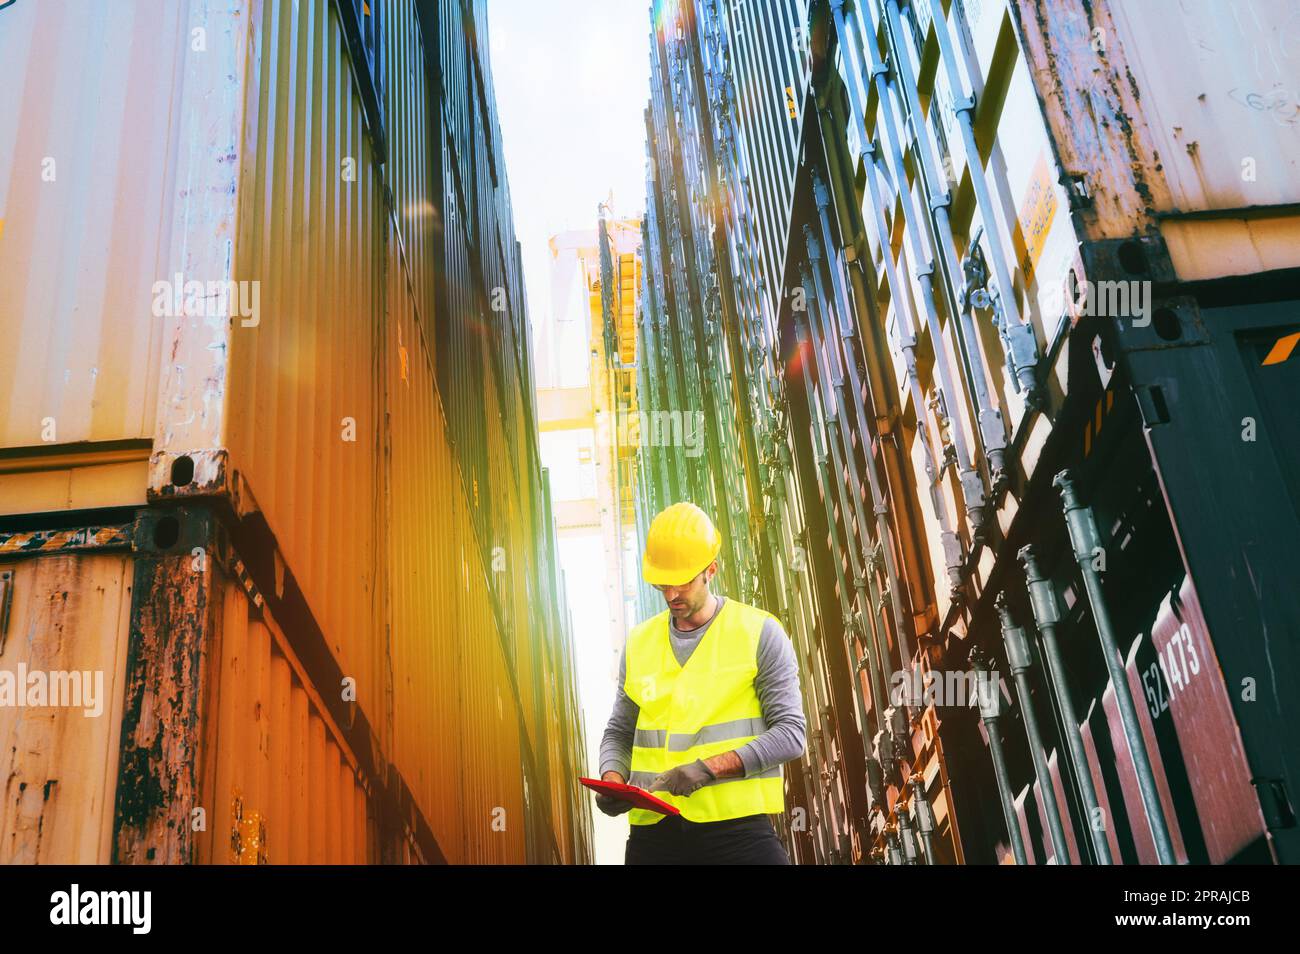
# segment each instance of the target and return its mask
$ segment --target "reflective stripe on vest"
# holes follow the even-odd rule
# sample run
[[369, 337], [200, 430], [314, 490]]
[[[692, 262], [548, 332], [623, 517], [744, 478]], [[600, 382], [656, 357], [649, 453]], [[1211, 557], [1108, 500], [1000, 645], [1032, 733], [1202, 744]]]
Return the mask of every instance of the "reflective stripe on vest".
[[[764, 623], [771, 614], [728, 598], [684, 665], [677, 663], [669, 633], [669, 613], [665, 611], [634, 628], [627, 638], [625, 692], [639, 707], [631, 758], [630, 783], [646, 788], [655, 776], [672, 768], [739, 748], [767, 730], [754, 682], [757, 671], [757, 647]], [[676, 796], [661, 790], [653, 794], [679, 808], [687, 821], [704, 822], [784, 811], [782, 768], [775, 766], [752, 778], [725, 778], [708, 783], [689, 796]], [[628, 813], [631, 824], [654, 824], [665, 816], [636, 807]]]

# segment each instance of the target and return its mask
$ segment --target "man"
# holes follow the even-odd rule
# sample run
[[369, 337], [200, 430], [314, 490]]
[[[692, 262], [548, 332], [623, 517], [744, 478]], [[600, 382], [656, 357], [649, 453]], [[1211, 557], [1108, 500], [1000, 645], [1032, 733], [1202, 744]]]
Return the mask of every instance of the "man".
[[643, 578], [662, 593], [668, 608], [630, 631], [622, 657], [615, 705], [601, 742], [601, 778], [635, 784], [681, 809], [681, 816], [666, 816], [597, 794], [597, 807], [609, 816], [630, 812], [631, 831], [625, 854], [626, 864], [791, 864], [768, 815], [784, 813], [782, 764], [803, 754], [806, 732], [793, 645], [774, 615], [710, 592], [722, 540], [707, 514], [692, 503], [677, 503], [657, 515], [649, 528], [643, 562]]

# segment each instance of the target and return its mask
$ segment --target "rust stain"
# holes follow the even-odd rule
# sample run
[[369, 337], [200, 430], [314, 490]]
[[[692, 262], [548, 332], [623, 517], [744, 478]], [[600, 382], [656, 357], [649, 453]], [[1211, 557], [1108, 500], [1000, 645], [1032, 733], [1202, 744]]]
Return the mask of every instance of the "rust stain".
[[260, 812], [246, 808], [241, 790], [237, 786], [232, 792], [230, 863], [241, 865], [262, 865], [269, 864], [265, 819]]
[[[1027, 54], [1048, 80], [1037, 79], [1055, 141], [1062, 147], [1062, 164], [1099, 168], [1093, 188], [1096, 221], [1089, 221], [1088, 228], [1094, 238], [1142, 230], [1146, 224], [1142, 219], [1155, 213], [1156, 189], [1147, 179], [1156, 162], [1147, 158], [1140, 129], [1136, 129], [1133, 117], [1139, 109], [1140, 89], [1122, 53], [1107, 46], [1098, 49], [1091, 44], [1092, 31], [1100, 28], [1107, 37], [1119, 35], [1105, 8], [1080, 0], [1082, 18], [1049, 16], [1043, 0], [1035, 0], [1032, 10], [1034, 30], [1026, 30]], [[1077, 121], [1086, 114], [1090, 124]], [[1020, 19], [1027, 26], [1027, 16]]]
[[[104, 863], [107, 859], [93, 835], [105, 822], [105, 802], [111, 803], [115, 763], [109, 751], [112, 726], [106, 696], [103, 718], [85, 719], [82, 712], [49, 699], [22, 711], [0, 706], [0, 737], [6, 742], [0, 754], [0, 864]], [[16, 638], [10, 641], [5, 669], [25, 664], [30, 672], [105, 670], [105, 687], [115, 684], [119, 676], [108, 668], [126, 636], [122, 607], [129, 575], [129, 556], [115, 555], [58, 555], [5, 568], [18, 583], [10, 620]]]
[[[132, 610], [131, 641], [126, 678], [114, 844], [115, 860], [121, 863], [161, 862], [186, 863], [193, 861], [194, 839], [189, 823], [190, 808], [199, 800], [199, 724], [206, 681], [205, 636], [209, 632], [212, 577], [210, 560], [201, 573], [194, 570], [187, 550], [182, 554], [137, 559]], [[193, 515], [183, 514], [182, 519], [196, 519]]]
[[1140, 92], [1139, 87], [1130, 67], [1126, 66], [1125, 72], [1133, 98], [1135, 103], [1140, 103]]
[[[230, 492], [229, 467], [229, 451], [223, 448], [186, 451], [182, 453], [170, 452], [157, 452], [151, 455], [149, 463], [149, 483], [148, 494], [151, 499], [197, 496], [222, 495]], [[173, 466], [181, 457], [188, 458], [193, 476], [186, 484], [178, 485], [173, 483]]]

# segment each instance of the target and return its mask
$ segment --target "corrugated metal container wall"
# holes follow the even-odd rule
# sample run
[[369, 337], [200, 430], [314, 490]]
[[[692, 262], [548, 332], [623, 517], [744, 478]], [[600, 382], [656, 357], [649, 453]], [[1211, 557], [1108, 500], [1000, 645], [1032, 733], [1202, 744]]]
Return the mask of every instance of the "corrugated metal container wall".
[[794, 196], [799, 139], [809, 67], [807, 5], [799, 0], [779, 0], [773, 3], [719, 4], [716, 10], [726, 25], [723, 60], [740, 80], [726, 83], [736, 119], [738, 145], [736, 166], [740, 180], [730, 184], [749, 213], [739, 224], [741, 235], [752, 240], [760, 262], [758, 270], [771, 307], [782, 295], [785, 256], [784, 239], [789, 229]]
[[468, 233], [467, 199], [455, 176], [457, 157], [452, 146], [444, 151], [444, 180], [450, 212], [445, 216], [443, 280], [448, 309], [445, 321], [439, 321], [437, 361], [439, 389], [446, 409], [454, 453], [463, 472], [481, 537], [487, 539], [487, 526], [479, 516], [479, 508], [490, 492], [482, 406], [485, 390], [483, 343], [485, 333], [471, 264], [472, 248]]
[[[121, 88], [132, 110], [99, 112], [96, 162], [80, 167], [85, 148], [75, 138], [53, 151], [51, 199], [73, 205], [30, 209], [52, 221], [68, 221], [110, 198], [135, 221], [163, 222], [152, 256], [140, 256], [141, 243], [111, 240], [127, 226], [112, 214], [94, 215], [78, 230], [28, 232], [28, 211], [21, 204], [5, 212], [9, 232], [0, 254], [32, 256], [5, 266], [6, 273], [28, 277], [26, 291], [6, 282], [0, 309], [11, 329], [13, 366], [0, 365], [9, 403], [1, 407], [9, 447], [153, 439], [160, 466], [153, 489], [171, 493], [165, 474], [175, 456], [228, 458], [242, 478], [242, 510], [261, 510], [348, 671], [372, 691], [375, 666], [362, 642], [371, 625], [373, 526], [353, 501], [374, 499], [372, 466], [365, 451], [375, 449], [371, 321], [377, 301], [378, 200], [370, 154], [336, 15], [321, 7], [192, 3], [188, 20], [174, 4], [136, 5], [128, 15], [86, 30], [63, 30], [60, 11], [39, 18], [33, 5], [7, 12], [4, 41], [17, 45], [6, 61], [39, 71], [45, 63], [96, 61], [106, 51], [156, 44], [164, 50], [188, 50], [190, 22], [203, 23], [216, 56], [238, 71], [211, 109], [237, 122], [228, 178], [238, 177], [239, 197], [219, 226], [235, 244], [233, 280], [258, 282], [258, 313], [194, 347], [196, 353], [230, 354], [228, 367], [219, 358], [193, 362], [190, 379], [209, 380], [211, 387], [168, 402], [173, 420], [154, 424], [158, 390], [176, 386], [175, 371], [158, 367], [161, 343], [174, 327], [196, 342], [195, 325], [150, 316], [154, 282], [174, 278], [170, 228], [202, 227], [177, 205], [176, 167], [192, 155], [208, 156], [215, 143], [187, 140], [171, 107], [141, 104], [141, 95], [185, 103], [201, 94], [204, 77], [184, 73], [184, 62], [165, 57], [130, 58], [134, 68], [118, 76], [99, 74], [99, 89]], [[44, 474], [10, 479], [11, 511], [142, 503], [144, 487], [126, 479], [108, 480], [100, 467], [97, 492], [78, 489], [86, 482]], [[15, 147], [2, 153], [16, 172], [28, 164], [15, 150], [20, 113], [15, 106], [0, 122]], [[48, 288], [103, 289], [98, 300], [50, 302]], [[77, 281], [61, 282], [39, 270], [61, 262], [80, 273]], [[206, 408], [201, 425], [176, 425], [179, 416], [196, 417], [182, 402], [192, 399]], [[76, 92], [33, 75], [29, 89]], [[40, 115], [77, 117], [71, 104], [53, 104]], [[143, 477], [138, 461], [114, 466], [123, 478]], [[181, 271], [184, 280], [212, 281], [226, 275]], [[103, 163], [105, 142], [120, 144], [116, 163]], [[104, 282], [86, 281], [86, 269], [104, 268]], [[90, 46], [82, 52], [66, 47], [74, 33]], [[28, 61], [26, 49], [54, 51]], [[350, 556], [317, 562], [322, 552]], [[43, 193], [21, 188], [13, 198]], [[349, 160], [357, 181], [346, 181]]]
[[[565, 632], [532, 616], [544, 567], [532, 512], [540, 471], [532, 420], [521, 268], [503, 181], [486, 179], [474, 159], [501, 141], [490, 99], [465, 53], [475, 34], [458, 0], [442, 4], [436, 54], [426, 46], [430, 10], [405, 1], [384, 6], [387, 165], [378, 169], [338, 6], [276, 0], [194, 0], [188, 4], [137, 4], [127, 15], [69, 24], [62, 8], [23, 3], [7, 11], [0, 47], [31, 81], [22, 103], [0, 105], [1, 260], [6, 273], [28, 278], [0, 288], [0, 333], [18, 345], [0, 357], [0, 408], [4, 421], [0, 512], [47, 525], [47, 511], [185, 503], [220, 518], [268, 598], [252, 610], [219, 584], [216, 614], [173, 620], [163, 572], [120, 610], [149, 624], [128, 712], [76, 746], [103, 747], [104, 794], [89, 780], [66, 783], [87, 823], [69, 840], [30, 841], [28, 801], [19, 798], [4, 851], [47, 860], [104, 860], [115, 776], [156, 784], [149, 740], [161, 732], [184, 752], [198, 731], [212, 756], [202, 767], [211, 838], [166, 840], [167, 858], [225, 860], [523, 860], [522, 765], [550, 758], [554, 740], [539, 737], [545, 646]], [[186, 651], [211, 655], [208, 722], [155, 722], [147, 707], [169, 647], [157, 635], [171, 621], [186, 626]], [[171, 303], [152, 283], [191, 280], [240, 282], [228, 314], [148, 314]], [[135, 859], [171, 820], [143, 812], [132, 789], [116, 851]], [[402, 812], [375, 840], [362, 793], [391, 785]], [[43, 167], [27, 132], [51, 121], [50, 189], [30, 188], [20, 170]], [[42, 557], [87, 562], [65, 576], [104, 599], [101, 556]], [[75, 80], [42, 71], [63, 62], [102, 63], [93, 98]], [[581, 756], [572, 720], [556, 728], [567, 760], [548, 774], [570, 778]], [[484, 319], [488, 268], [505, 287], [512, 314]], [[132, 106], [98, 112], [90, 135], [73, 102], [93, 99]], [[587, 811], [587, 800], [570, 790], [567, 804], [538, 791], [551, 813]], [[160, 231], [122, 244], [125, 214]], [[355, 679], [356, 703], [340, 703], [324, 682]], [[19, 601], [35, 599], [47, 582], [20, 571]], [[125, 719], [131, 727], [131, 775], [114, 739]], [[507, 549], [508, 573], [490, 571], [491, 546]], [[526, 647], [512, 684], [508, 645]], [[296, 803], [302, 790], [326, 795], [307, 810]], [[119, 56], [157, 45], [167, 56]], [[190, 43], [204, 45], [204, 56], [183, 56]], [[10, 777], [45, 770], [24, 762]], [[90, 441], [54, 454], [47, 445]]]
[[[408, 294], [390, 285], [389, 395], [391, 412], [390, 561], [393, 599], [393, 670], [395, 681], [395, 762], [412, 766], [408, 781], [450, 863], [522, 862], [522, 807], [517, 778], [522, 752], [519, 745], [515, 693], [507, 674], [504, 648], [460, 475], [446, 448], [446, 426], [433, 377], [433, 361], [420, 329], [415, 324]], [[436, 623], [450, 612], [458, 622], [451, 627]], [[458, 673], [456, 685], [446, 681]]]
[[[784, 429], [795, 395], [786, 395], [777, 364], [789, 357], [789, 345], [778, 338], [774, 312], [789, 282], [787, 242], [796, 169], [795, 152], [804, 105], [804, 46], [792, 33], [799, 19], [768, 7], [742, 8], [684, 2], [656, 7], [652, 51], [651, 104], [646, 116], [651, 160], [645, 244], [645, 318], [653, 325], [639, 402], [647, 411], [703, 417], [709, 457], [642, 451], [642, 465], [661, 475], [648, 481], [642, 503], [647, 515], [667, 500], [687, 496], [713, 512], [728, 542], [721, 585], [729, 595], [777, 612], [812, 669], [800, 679], [809, 716], [810, 762], [806, 779], [798, 767], [786, 767], [790, 808], [811, 809], [802, 792], [815, 779], [816, 818], [803, 817], [818, 833], [824, 851], [847, 857], [848, 819], [863, 810], [835, 800], [861, 800], [857, 790], [840, 782], [840, 751], [852, 767], [853, 702], [843, 668], [823, 668], [816, 655], [843, 644], [833, 625], [823, 634], [809, 601], [834, 598], [834, 591], [809, 585], [808, 551], [821, 552], [822, 537], [830, 532], [798, 520], [796, 482], [780, 465], [789, 458]], [[774, 88], [767, 82], [782, 72], [799, 85]], [[825, 548], [833, 558], [843, 558], [845, 549], [831, 539]], [[828, 615], [835, 622], [852, 619], [846, 608]], [[768, 169], [746, 168], [746, 162], [768, 163]], [[755, 261], [765, 247], [772, 253]]]
[[[499, 218], [495, 195], [497, 176], [495, 166], [496, 159], [489, 147], [489, 141], [483, 125], [483, 103], [477, 68], [472, 71], [476, 101], [473, 113], [474, 161], [472, 186], [475, 198], [473, 237], [477, 253], [478, 275], [486, 297], [491, 299], [495, 287], [505, 288], [505, 280], [499, 266], [498, 245], [498, 228]], [[494, 338], [499, 332], [499, 327], [493, 322]]]
[[389, 153], [383, 168], [385, 180], [391, 190], [394, 216], [407, 277], [427, 339], [432, 347], [437, 281], [436, 246], [443, 200], [439, 192], [439, 150], [434, 133], [438, 128], [437, 105], [428, 81], [429, 73], [426, 59], [430, 54], [417, 23], [414, 0], [391, 0], [385, 5], [388, 36], [386, 93], [388, 98], [385, 116], [388, 131]]
[[[217, 631], [210, 633], [208, 680], [197, 776], [204, 781], [195, 804], [205, 810], [196, 832], [196, 860], [206, 863], [364, 863], [377, 860], [370, 824], [369, 798], [353, 757], [278, 627], [229, 574], [214, 568]], [[0, 565], [14, 599], [4, 660], [9, 671], [82, 672], [93, 675], [95, 696], [82, 695], [86, 708], [52, 708], [30, 713], [9, 705], [0, 709], [0, 738], [4, 739], [6, 789], [0, 815], [0, 855], [9, 863], [108, 863], [114, 859], [114, 807], [118, 797], [118, 763], [135, 557], [131, 553], [69, 553], [40, 555]]]
[[[152, 440], [163, 324], [150, 314], [151, 288], [169, 265], [166, 232], [144, 232], [137, 241], [119, 241], [123, 234], [138, 234], [138, 224], [172, 221], [176, 191], [170, 187], [177, 153], [175, 104], [181, 98], [194, 4], [153, 2], [118, 10], [23, 3], [6, 10], [0, 36], [0, 59], [8, 75], [22, 80], [0, 104], [0, 171], [0, 312], [6, 345], [0, 352], [0, 445], [7, 448], [90, 441]], [[113, 101], [100, 98], [105, 89], [130, 93]], [[88, 102], [105, 102], [90, 115], [81, 106]], [[128, 500], [143, 501], [143, 480]]]
[[[1245, 707], [1223, 690], [1264, 667], [1290, 674], [1300, 658], [1271, 636], [1296, 616], [1291, 596], [1260, 597], [1260, 581], [1282, 564], [1294, 513], [1291, 426], [1273, 414], [1295, 371], [1294, 279], [1298, 142], [1278, 73], [1295, 19], [1288, 4], [1264, 2], [1251, 15], [1204, 0], [1127, 5], [1094, 0], [892, 0], [813, 3], [807, 39], [774, 8], [684, 1], [653, 6], [645, 310], [649, 323], [643, 405], [704, 409], [732, 403], [739, 437], [710, 459], [714, 482], [644, 454], [642, 508], [684, 491], [719, 512], [749, 489], [759, 596], [782, 609], [811, 672], [803, 673], [811, 752], [790, 794], [818, 817], [816, 837], [796, 838], [799, 854], [822, 861], [1034, 857], [1111, 862], [1088, 817], [1090, 799], [1117, 808], [1113, 850], [1128, 860], [1239, 860], [1292, 850], [1285, 794], [1300, 752], [1281, 731], [1293, 701]], [[978, 796], [953, 806], [942, 741], [969, 742], [1007, 734], [1012, 785], [1003, 808], [1022, 817], [1025, 832], [958, 834], [956, 810], [982, 811]], [[887, 697], [897, 669], [962, 676], [985, 664], [1015, 676], [1015, 700], [1001, 726], [974, 707]], [[767, 92], [785, 47], [812, 58], [810, 82], [786, 90], [798, 137], [783, 145], [748, 91]], [[1201, 644], [1208, 676], [1194, 684], [1169, 660], [1192, 644], [1187, 621], [1171, 622], [1173, 595], [1218, 620], [1219, 641]], [[1216, 492], [1203, 472], [1207, 441], [1260, 492], [1215, 505]], [[1071, 726], [1037, 724], [1036, 706], [1070, 708], [1066, 690], [1100, 715], [1085, 756]], [[1131, 695], [1192, 692], [1205, 703], [1143, 725], [1125, 709]], [[774, 265], [747, 259], [743, 247], [776, 249], [778, 323], [754, 322], [754, 290]], [[1268, 453], [1242, 452], [1235, 417], [1267, 418]], [[944, 843], [919, 845], [907, 813], [933, 808]], [[1145, 669], [1107, 691], [1108, 666], [1130, 646]], [[996, 790], [993, 770], [959, 751], [968, 787]], [[1027, 632], [1045, 653], [1058, 628], [1066, 662], [1045, 674]], [[1257, 282], [1206, 286], [1205, 279], [1262, 271]], [[1104, 585], [1089, 570], [1099, 548], [1112, 562]], [[1157, 50], [1147, 40], [1165, 22], [1178, 25]], [[1221, 776], [1210, 765], [1217, 750], [1235, 754]], [[1123, 283], [1118, 312], [1097, 299]], [[1206, 395], [1205, 380], [1218, 382], [1232, 400]], [[728, 149], [733, 124], [747, 170]], [[702, 353], [726, 378], [698, 373]], [[1220, 75], [1243, 78], [1222, 93]]]
[[209, 806], [206, 830], [197, 839], [197, 860], [203, 864], [365, 864], [379, 861], [372, 833], [366, 785], [341, 733], [270, 615], [258, 611], [238, 582], [225, 577], [218, 590], [220, 631], [209, 660], [211, 681], [205, 718], [203, 805]]
[[[734, 469], [730, 445], [734, 428], [723, 429], [716, 398], [706, 385], [726, 359], [717, 349], [716, 324], [704, 317], [713, 304], [704, 281], [710, 273], [711, 248], [697, 237], [698, 220], [712, 206], [700, 177], [704, 168], [698, 160], [699, 130], [692, 122], [678, 123], [678, 117], [692, 117], [699, 102], [686, 67], [685, 44], [678, 40], [677, 31], [690, 26], [678, 4], [663, 4], [654, 11], [655, 20], [651, 38], [651, 102], [646, 119], [651, 151], [661, 158], [659, 187], [677, 198], [680, 225], [665, 236], [663, 254], [676, 266], [669, 273], [674, 298], [681, 310], [681, 321], [693, 336], [696, 360], [683, 367], [683, 390], [688, 397], [677, 405], [679, 413], [697, 413], [707, 453], [687, 464], [692, 483], [689, 497], [714, 514], [727, 548], [720, 563], [722, 578], [734, 586], [745, 572], [744, 535], [730, 533], [733, 516], [743, 500], [725, 492]], [[612, 269], [606, 270], [608, 247], [602, 247], [602, 282], [612, 281]]]
[[388, 580], [391, 603], [391, 658], [387, 664], [392, 687], [393, 757], [408, 775], [407, 780], [440, 845], [457, 844], [462, 802], [458, 784], [447, 784], [459, 774], [462, 724], [456, 677], [459, 663], [458, 636], [444, 621], [461, 600], [461, 574], [456, 542], [458, 529], [452, 503], [461, 493], [459, 477], [447, 443], [446, 426], [434, 379], [433, 360], [425, 335], [417, 323], [394, 245], [390, 247], [388, 334], [385, 382], [389, 409], [389, 476], [387, 490]]
[[575, 799], [573, 776], [564, 771], [568, 754], [564, 749], [567, 735], [561, 720], [571, 714], [561, 694], [554, 661], [548, 660], [546, 681], [543, 688], [547, 715], [545, 719], [546, 758], [549, 764], [549, 797], [551, 805], [551, 827], [554, 831], [560, 855], [556, 862], [563, 864], [572, 863], [572, 848], [575, 813], [572, 809]]
[[555, 679], [559, 700], [555, 708], [556, 716], [555, 735], [562, 741], [553, 775], [561, 789], [567, 790], [567, 797], [556, 796], [556, 804], [564, 806], [563, 813], [569, 834], [563, 863], [572, 864], [582, 863], [587, 854], [592, 835], [590, 814], [580, 809], [588, 800], [587, 790], [568, 767], [586, 765], [585, 739], [587, 731], [579, 697], [571, 674], [577, 670], [577, 662], [566, 608], [562, 615], [557, 614], [554, 619], [557, 643], [561, 648], [557, 661]]
[[[1052, 145], [1037, 114], [1034, 87], [1012, 35], [1005, 3], [968, 4], [975, 51], [988, 84], [975, 90], [981, 109], [977, 125], [995, 132], [983, 138], [987, 154], [982, 156], [1000, 218], [986, 222], [976, 205], [971, 172], [951, 108], [954, 99], [937, 57], [919, 57], [916, 29], [903, 29], [899, 39], [912, 63], [926, 64], [919, 78], [923, 89], [933, 89], [925, 122], [932, 149], [937, 144], [942, 154], [932, 160], [945, 170], [953, 194], [950, 218], [958, 246], [950, 255], [965, 256], [970, 236], [980, 229], [1017, 253], [1011, 269], [1023, 313], [1033, 329], [1039, 354], [1047, 354], [1053, 341], [1068, 327], [1064, 308], [1040, 307], [1040, 293], [1061, 289], [1076, 258], [1077, 240], [1067, 214], [1068, 197], [1052, 171]], [[906, 416], [922, 422], [936, 448], [945, 446], [946, 425], [935, 409], [945, 407], [969, 446], [969, 464], [976, 472], [986, 466], [985, 446], [1024, 444], [1029, 435], [1018, 433], [1029, 405], [1008, 365], [1001, 341], [988, 323], [980, 323], [977, 335], [960, 335], [942, 300], [937, 303], [943, 346], [935, 347], [924, 316], [930, 296], [921, 284], [916, 249], [931, 248], [928, 235], [913, 244], [906, 231], [916, 220], [911, 208], [925, 208], [929, 198], [917, 173], [908, 192], [899, 196], [894, 165], [879, 161], [867, 164], [865, 174], [875, 178], [888, 221], [893, 269], [907, 281], [900, 295], [888, 286], [889, 269], [883, 262], [871, 187], [863, 192], [862, 215], [871, 244], [877, 297], [888, 302], [886, 325], [891, 343], [906, 340], [909, 327], [916, 331], [920, 389], [927, 407], [914, 407], [902, 347], [892, 348], [893, 371]], [[856, 4], [858, 36], [880, 43], [880, 49], [856, 51], [851, 61], [840, 59], [844, 82], [855, 84], [857, 101], [866, 105], [865, 121], [887, 150], [909, 109], [901, 80], [887, 84], [894, 120], [882, 115], [879, 97], [865, 72], [845, 65], [881, 61], [890, 51], [884, 37], [883, 4]], [[968, 549], [975, 532], [968, 519], [966, 494], [956, 480], [944, 497], [949, 526], [957, 526]], [[924, 508], [932, 574], [937, 581], [948, 575], [939, 522], [930, 508]], [[981, 425], [978, 385], [986, 389], [1000, 426]], [[906, 7], [903, 22], [931, 25], [924, 3]], [[953, 610], [951, 590], [937, 587], [938, 619], [947, 619]], [[1023, 479], [1032, 478], [1036, 458], [1027, 454], [1020, 459]], [[920, 150], [906, 135], [899, 154], [905, 158]], [[924, 464], [919, 445], [910, 450], [917, 465]], [[1014, 511], [999, 514], [1005, 530]], [[1045, 421], [1042, 426], [1032, 441], [1045, 441]], [[936, 47], [932, 32], [927, 49]]]
[[381, 190], [338, 19], [329, 7], [267, 0], [252, 31], [234, 274], [237, 280], [259, 282], [262, 313], [256, 327], [233, 322], [228, 371], [228, 442], [231, 464], [240, 473], [240, 510], [261, 512], [344, 672], [357, 680], [359, 700], [383, 698], [382, 665], [374, 635], [380, 609], [376, 602], [378, 410], [374, 381], [379, 357], [374, 318], [382, 303], [380, 272], [384, 230]]
[[[75, 553], [15, 561], [0, 559], [0, 587], [9, 598], [7, 629], [0, 632], [0, 663], [15, 682], [17, 697], [0, 708], [0, 776], [5, 780], [0, 795], [0, 860], [16, 864], [53, 863], [102, 864], [111, 860], [119, 742], [122, 723], [122, 695], [129, 637], [133, 561], [130, 554], [83, 555]], [[24, 709], [28, 682], [17, 675], [23, 671], [97, 673], [103, 684], [84, 687], [95, 692], [95, 700], [83, 697], [87, 707]]]
[[[463, 194], [472, 181], [472, 92], [467, 61], [466, 34], [461, 0], [437, 0], [437, 26], [440, 46], [439, 66], [442, 119], [455, 176]], [[449, 191], [443, 201], [450, 202], [452, 195]]]
[[[493, 598], [500, 610], [506, 638], [506, 644], [518, 688], [520, 706], [530, 743], [538, 753], [544, 753], [537, 734], [540, 699], [537, 692], [539, 654], [544, 648], [544, 632], [540, 633], [529, 607], [529, 585], [525, 582], [533, 579], [526, 543], [528, 526], [522, 517], [514, 468], [526, 466], [517, 457], [517, 449], [507, 443], [502, 428], [502, 406], [495, 386], [485, 389], [482, 408], [492, 492], [479, 506], [490, 533], [485, 554], [490, 570]], [[500, 379], [493, 373], [491, 380]]]
[[543, 673], [542, 666], [549, 636], [546, 616], [538, 612], [531, 600], [531, 585], [512, 585], [512, 581], [534, 580], [522, 545], [524, 525], [515, 500], [508, 499], [508, 508], [501, 508], [502, 531], [505, 535], [490, 556], [493, 586], [497, 602], [501, 609], [507, 637], [507, 646], [520, 701], [520, 710], [529, 742], [539, 759], [544, 758], [545, 749], [538, 730], [545, 698], [539, 693]]
[[479, 553], [468, 508], [462, 494], [454, 495], [457, 523], [457, 543], [462, 586], [458, 630], [461, 635], [461, 696], [464, 709], [461, 735], [464, 815], [462, 822], [464, 862], [469, 863], [523, 863], [525, 859], [525, 815], [520, 781], [524, 758], [513, 688], [506, 668], [501, 637], [485, 568]]

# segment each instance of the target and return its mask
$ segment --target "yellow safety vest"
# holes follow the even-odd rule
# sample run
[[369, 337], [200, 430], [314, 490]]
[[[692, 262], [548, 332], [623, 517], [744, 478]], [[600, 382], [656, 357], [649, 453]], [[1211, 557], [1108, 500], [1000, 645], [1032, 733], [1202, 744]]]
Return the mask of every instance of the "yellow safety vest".
[[[754, 682], [757, 671], [757, 649], [764, 621], [772, 616], [766, 611], [727, 599], [683, 667], [678, 663], [671, 645], [667, 610], [633, 628], [625, 649], [625, 692], [639, 707], [630, 763], [630, 783], [647, 789], [654, 776], [677, 766], [737, 749], [767, 730]], [[780, 765], [751, 778], [734, 777], [708, 782], [689, 796], [676, 796], [662, 790], [653, 794], [676, 806], [689, 822], [709, 822], [757, 814], [775, 814], [784, 812], [783, 779]], [[647, 809], [633, 808], [628, 814], [631, 825], [655, 824], [665, 816]]]

